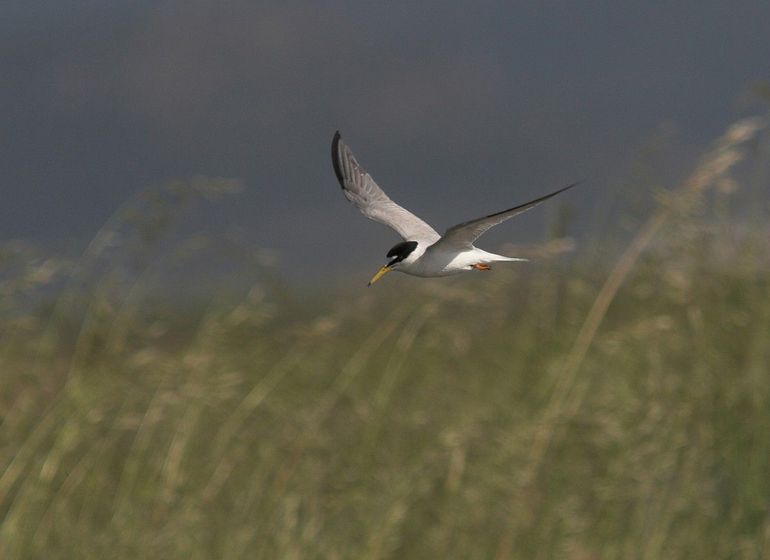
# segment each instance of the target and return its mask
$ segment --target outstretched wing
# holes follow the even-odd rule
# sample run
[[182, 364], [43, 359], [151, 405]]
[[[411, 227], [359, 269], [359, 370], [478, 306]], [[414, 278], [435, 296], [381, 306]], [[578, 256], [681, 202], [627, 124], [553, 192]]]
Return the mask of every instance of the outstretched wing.
[[430, 226], [422, 220], [390, 199], [380, 188], [366, 171], [359, 164], [348, 146], [341, 139], [338, 130], [334, 136], [332, 144], [332, 160], [335, 173], [345, 195], [364, 215], [373, 220], [384, 224], [392, 228], [405, 240], [412, 240], [432, 244], [440, 238], [439, 234]]
[[449, 228], [441, 239], [441, 245], [451, 245], [459, 248], [472, 246], [473, 242], [490, 228], [503, 222], [517, 215], [527, 211], [547, 200], [575, 186], [580, 183], [575, 183], [554, 192], [518, 206], [493, 214], [487, 216], [462, 223]]

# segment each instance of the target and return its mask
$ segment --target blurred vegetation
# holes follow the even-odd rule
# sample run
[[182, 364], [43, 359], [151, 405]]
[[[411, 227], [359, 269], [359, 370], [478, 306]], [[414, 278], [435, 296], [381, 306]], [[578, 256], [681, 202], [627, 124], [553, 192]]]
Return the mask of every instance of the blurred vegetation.
[[[632, 198], [648, 197], [646, 210], [603, 225], [602, 242], [574, 249], [561, 211], [542, 245], [517, 249], [533, 257], [534, 263], [451, 279], [387, 278], [405, 287], [398, 292], [372, 289], [297, 300], [280, 281], [267, 256], [233, 239], [168, 236], [181, 210], [202, 199], [238, 189], [233, 181], [200, 179], [141, 194], [114, 215], [77, 263], [47, 258], [22, 243], [7, 244], [0, 252], [0, 550], [1, 558], [555, 558], [559, 559], [766, 558], [770, 556], [770, 251], [768, 240], [768, 135], [760, 119], [733, 125], [675, 185], [629, 187]], [[241, 280], [225, 288], [212, 275]]]

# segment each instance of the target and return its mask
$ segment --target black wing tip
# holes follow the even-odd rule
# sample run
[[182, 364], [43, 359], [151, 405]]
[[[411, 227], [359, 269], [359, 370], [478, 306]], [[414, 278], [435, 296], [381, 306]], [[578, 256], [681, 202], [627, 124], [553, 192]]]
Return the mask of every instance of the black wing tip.
[[485, 216], [485, 218], [490, 218], [509, 212], [520, 209], [537, 205], [568, 190], [585, 182], [584, 180], [579, 180], [581, 181], [574, 182], [553, 192], [517, 206], [495, 213]]
[[569, 190], [575, 187], [585, 184], [588, 181], [585, 179], [581, 179], [570, 184], [565, 187], [562, 188], [555, 192], [551, 195], [549, 196], [554, 196], [560, 194]]
[[340, 185], [344, 190], [344, 180], [341, 169], [339, 159], [339, 145], [341, 137], [339, 130], [337, 130], [333, 137], [331, 149], [332, 161], [334, 171]]
[[567, 191], [571, 189], [584, 183], [586, 180], [579, 180], [557, 190], [549, 194], [543, 196], [531, 202], [545, 201], [550, 198]]
[[586, 181], [585, 179], [581, 179], [572, 183], [558, 191], [556, 192], [563, 192], [580, 185], [585, 183]]

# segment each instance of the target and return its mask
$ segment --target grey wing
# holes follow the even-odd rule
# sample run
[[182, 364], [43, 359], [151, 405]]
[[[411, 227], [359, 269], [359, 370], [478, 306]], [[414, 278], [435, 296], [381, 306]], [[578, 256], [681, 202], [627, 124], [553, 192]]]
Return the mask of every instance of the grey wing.
[[457, 247], [468, 247], [472, 246], [473, 242], [490, 228], [531, 209], [545, 201], [575, 186], [580, 183], [574, 183], [551, 193], [531, 201], [500, 212], [459, 224], [449, 228], [441, 239], [442, 244], [453, 245]]
[[405, 240], [411, 240], [420, 241], [431, 244], [439, 240], [440, 236], [431, 226], [407, 210], [392, 201], [380, 188], [368, 173], [361, 167], [350, 149], [340, 138], [340, 133], [336, 131], [332, 144], [332, 160], [335, 173], [345, 196], [366, 216], [375, 221], [385, 224], [393, 229]]

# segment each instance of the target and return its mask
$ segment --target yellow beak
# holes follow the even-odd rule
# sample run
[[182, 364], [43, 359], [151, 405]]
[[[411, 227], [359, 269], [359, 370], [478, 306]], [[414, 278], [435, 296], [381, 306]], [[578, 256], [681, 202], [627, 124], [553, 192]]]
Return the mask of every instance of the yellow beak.
[[372, 278], [367, 285], [370, 286], [376, 282], [383, 276], [387, 273], [391, 271], [392, 269], [387, 266], [382, 266], [378, 271]]

